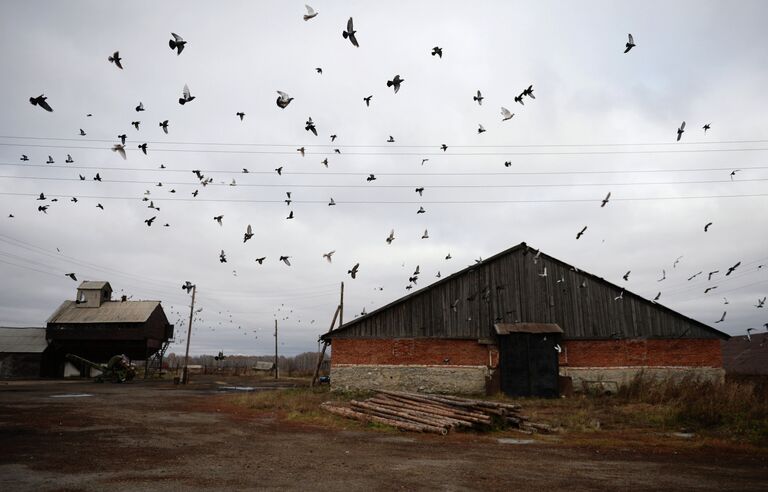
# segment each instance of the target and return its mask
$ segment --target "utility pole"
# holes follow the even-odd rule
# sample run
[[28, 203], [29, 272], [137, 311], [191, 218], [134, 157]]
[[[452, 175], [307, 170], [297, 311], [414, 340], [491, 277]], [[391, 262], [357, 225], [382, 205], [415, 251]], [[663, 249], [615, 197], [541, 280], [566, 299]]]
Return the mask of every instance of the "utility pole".
[[279, 371], [278, 366], [278, 332], [277, 321], [275, 318], [275, 331], [274, 335], [275, 339], [275, 357], [274, 361], [275, 377], [276, 381], [278, 379], [278, 375]]
[[[309, 387], [314, 387], [318, 378], [327, 347], [330, 342], [326, 340], [322, 341], [322, 349], [320, 346], [320, 340], [318, 340], [318, 355], [317, 364]], [[342, 326], [343, 298], [344, 284], [342, 281], [341, 286], [340, 301], [335, 312], [329, 329], [327, 333], [328, 335], [333, 331], [337, 318], [339, 319], [339, 326]]]
[[194, 311], [194, 307], [196, 291], [196, 285], [192, 285], [192, 297], [190, 309], [190, 314], [189, 318], [188, 331], [186, 343], [186, 348], [183, 371], [182, 376], [183, 384], [187, 384], [189, 375], [188, 366], [189, 349], [190, 343], [192, 322]]

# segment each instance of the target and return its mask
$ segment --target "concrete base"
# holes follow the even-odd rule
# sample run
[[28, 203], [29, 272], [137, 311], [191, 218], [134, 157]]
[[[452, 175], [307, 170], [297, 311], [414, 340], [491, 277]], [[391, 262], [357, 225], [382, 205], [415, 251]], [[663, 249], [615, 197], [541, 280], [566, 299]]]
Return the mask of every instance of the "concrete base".
[[373, 390], [386, 389], [431, 393], [470, 394], [484, 394], [486, 390], [486, 381], [489, 375], [488, 368], [484, 366], [450, 366], [446, 365], [436, 366], [414, 365], [342, 365], [337, 364], [331, 366], [331, 391]]
[[656, 367], [564, 367], [560, 366], [560, 375], [571, 377], [573, 381], [573, 387], [575, 391], [581, 391], [586, 388], [602, 390], [609, 392], [615, 392], [619, 386], [630, 382], [637, 374], [642, 373], [648, 377], [662, 379], [681, 379], [685, 377], [692, 377], [704, 380], [724, 381], [725, 375], [725, 370], [721, 368], [705, 367], [670, 366]]

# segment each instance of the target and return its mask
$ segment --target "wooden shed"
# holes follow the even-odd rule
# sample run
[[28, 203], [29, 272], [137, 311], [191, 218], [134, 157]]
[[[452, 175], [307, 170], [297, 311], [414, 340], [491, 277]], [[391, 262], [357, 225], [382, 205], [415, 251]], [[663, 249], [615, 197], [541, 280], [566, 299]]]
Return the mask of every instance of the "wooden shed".
[[65, 300], [47, 321], [46, 335], [57, 363], [50, 376], [63, 376], [66, 353], [72, 353], [95, 362], [106, 362], [114, 355], [123, 354], [134, 360], [147, 360], [173, 338], [173, 325], [169, 323], [161, 305], [160, 301], [115, 301], [111, 299], [112, 290], [109, 282], [99, 281], [84, 281], [78, 287], [76, 301]]
[[[572, 379], [576, 388], [608, 381], [620, 385], [641, 370], [651, 374], [669, 375], [694, 373], [705, 378], [723, 378], [720, 340], [729, 338], [726, 334], [521, 243], [509, 249], [349, 322], [322, 337], [332, 343], [331, 385], [338, 389], [369, 389], [384, 387], [437, 392], [474, 393], [504, 391], [514, 395], [531, 394], [554, 396], [550, 386], [529, 379], [541, 362], [550, 381], [553, 373], [551, 359], [556, 358], [556, 374]], [[522, 378], [519, 371], [528, 367], [529, 391], [514, 390], [513, 378]], [[543, 343], [534, 347], [529, 342], [535, 339]], [[536, 333], [536, 327], [552, 331]]]

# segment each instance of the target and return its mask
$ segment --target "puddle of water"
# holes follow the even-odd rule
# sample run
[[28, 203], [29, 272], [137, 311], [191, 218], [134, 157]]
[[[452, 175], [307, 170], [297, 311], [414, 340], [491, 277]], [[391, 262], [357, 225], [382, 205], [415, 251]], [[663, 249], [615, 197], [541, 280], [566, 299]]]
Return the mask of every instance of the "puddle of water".
[[68, 394], [50, 395], [51, 398], [74, 398], [89, 397], [93, 396], [92, 394], [82, 393], [70, 393]]
[[536, 440], [530, 439], [503, 438], [499, 438], [497, 441], [501, 444], [514, 444], [523, 445], [536, 443]]

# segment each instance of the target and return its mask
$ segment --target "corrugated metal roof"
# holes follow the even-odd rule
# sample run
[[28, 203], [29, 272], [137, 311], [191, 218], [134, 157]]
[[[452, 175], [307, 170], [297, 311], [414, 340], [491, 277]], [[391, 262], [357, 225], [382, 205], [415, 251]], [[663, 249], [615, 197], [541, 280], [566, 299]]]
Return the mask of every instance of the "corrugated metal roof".
[[111, 292], [112, 289], [108, 282], [104, 281], [83, 281], [78, 288], [78, 290], [101, 290], [104, 286], [108, 286]]
[[108, 301], [103, 303], [98, 307], [78, 307], [74, 301], [65, 301], [53, 315], [48, 319], [47, 323], [108, 323], [131, 322], [144, 323], [156, 308], [160, 305], [160, 301]]
[[42, 353], [47, 347], [46, 332], [46, 328], [20, 328], [0, 327], [0, 353]]
[[494, 325], [495, 330], [498, 335], [506, 335], [512, 333], [563, 333], [563, 331], [557, 324], [551, 323], [500, 323]]

